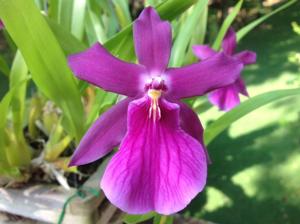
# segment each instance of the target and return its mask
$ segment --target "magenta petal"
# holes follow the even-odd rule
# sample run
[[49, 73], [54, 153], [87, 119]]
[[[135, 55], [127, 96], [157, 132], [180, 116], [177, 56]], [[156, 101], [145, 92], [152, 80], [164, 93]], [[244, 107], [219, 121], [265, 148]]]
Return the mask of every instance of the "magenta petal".
[[204, 60], [216, 54], [217, 52], [211, 48], [207, 45], [194, 45], [193, 47], [192, 45], [193, 52], [199, 59]]
[[155, 72], [161, 72], [165, 70], [168, 64], [170, 55], [172, 38], [171, 33], [171, 27], [169, 23], [170, 22], [162, 21], [156, 11], [152, 7], [148, 7], [143, 10], [138, 19], [134, 22], [133, 29], [134, 38], [136, 54], [140, 64], [146, 66], [148, 70]]
[[241, 77], [237, 79], [235, 83], [235, 85], [237, 89], [237, 91], [245, 96], [247, 96], [248, 98], [249, 95], [245, 84], [242, 78]]
[[180, 102], [177, 103], [180, 105], [180, 125], [183, 130], [191, 136], [198, 140], [202, 145], [204, 150], [205, 150], [206, 158], [208, 163], [211, 164], [211, 161], [207, 150], [204, 144], [203, 137], [204, 130], [200, 121], [197, 114], [184, 103]]
[[0, 21], [0, 30], [4, 28], [4, 25], [1, 19]]
[[243, 62], [243, 64], [247, 65], [248, 64], [254, 64], [256, 61], [256, 54], [255, 52], [246, 50], [247, 51], [243, 51], [234, 55], [234, 57], [235, 57]]
[[125, 135], [127, 129], [126, 125], [128, 104], [132, 99], [127, 98], [114, 106], [106, 112], [99, 117], [97, 121], [93, 124], [82, 139], [71, 159], [70, 166], [86, 164], [94, 161], [104, 156], [112, 150], [115, 146], [119, 145], [122, 139]]
[[167, 92], [167, 97], [177, 99], [190, 97], [202, 95], [208, 92], [213, 90], [233, 83], [239, 76], [240, 72], [243, 68], [243, 64], [238, 60], [233, 58], [234, 57], [227, 56], [223, 53], [219, 53], [203, 61], [194, 64], [179, 68], [171, 68], [166, 71], [167, 81], [167, 85], [169, 88]]
[[129, 63], [120, 60], [113, 56], [100, 44], [96, 43], [90, 48], [83, 52], [69, 56], [68, 61], [71, 68], [77, 77], [90, 83], [100, 87], [108, 91], [117, 93], [129, 96], [136, 96], [143, 88], [142, 78], [142, 74], [145, 74], [145, 70], [143, 66]]
[[105, 172], [101, 182], [101, 187], [109, 200], [115, 205], [127, 213], [136, 214], [140, 214], [152, 211], [167, 215], [180, 211], [204, 188], [206, 182], [207, 172], [207, 165], [205, 153], [201, 144], [196, 140], [182, 130], [179, 126], [179, 105], [160, 100], [161, 118], [154, 123], [153, 120], [148, 118], [150, 103], [146, 97], [132, 102], [129, 107], [128, 131], [121, 145], [120, 149], [111, 160]]
[[234, 52], [236, 47], [236, 35], [233, 29], [234, 28], [229, 28], [223, 40], [222, 45], [223, 50], [226, 54], [233, 55]]
[[216, 90], [210, 93], [209, 93], [208, 97], [210, 102], [214, 105], [218, 106], [220, 110], [229, 111], [240, 103], [239, 94], [239, 92], [235, 84], [232, 84], [227, 86]]

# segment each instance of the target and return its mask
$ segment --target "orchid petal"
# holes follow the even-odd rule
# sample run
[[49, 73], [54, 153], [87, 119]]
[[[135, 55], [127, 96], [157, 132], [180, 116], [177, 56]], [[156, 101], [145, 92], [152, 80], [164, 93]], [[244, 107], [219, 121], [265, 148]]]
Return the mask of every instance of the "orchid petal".
[[237, 89], [237, 91], [245, 96], [247, 96], [248, 98], [249, 95], [245, 84], [242, 78], [241, 77], [237, 79], [235, 83], [235, 85]]
[[179, 125], [179, 105], [160, 99], [161, 118], [155, 122], [148, 117], [150, 103], [148, 97], [144, 98], [134, 101], [130, 104], [128, 114], [128, 131], [121, 145], [120, 149], [115, 155], [109, 163], [101, 182], [101, 187], [108, 199], [115, 205], [124, 211], [131, 214], [142, 214], [153, 210], [161, 214], [167, 215], [178, 211], [184, 208], [205, 186], [207, 174], [207, 165], [205, 153], [201, 144], [195, 139], [183, 131]]
[[180, 125], [183, 130], [191, 136], [198, 140], [201, 144], [202, 145], [204, 150], [205, 150], [206, 157], [208, 164], [211, 164], [211, 160], [209, 156], [208, 152], [204, 144], [203, 137], [204, 130], [200, 121], [197, 114], [184, 103], [180, 102], [178, 102], [176, 103], [180, 105]]
[[172, 68], [167, 70], [166, 73], [168, 90], [166, 93], [167, 97], [175, 99], [184, 98], [202, 95], [208, 92], [233, 83], [238, 77], [243, 67], [242, 63], [233, 57], [227, 56], [223, 53], [219, 53], [203, 61], [194, 64], [179, 68]]
[[150, 72], [155, 72], [159, 73], [165, 70], [169, 62], [171, 47], [172, 38], [171, 35], [171, 27], [169, 23], [170, 22], [162, 21], [156, 11], [152, 7], [148, 7], [143, 10], [139, 17], [135, 22], [133, 26], [133, 30], [135, 45], [136, 54], [140, 64], [144, 65]]
[[204, 60], [216, 54], [217, 52], [213, 49], [211, 48], [207, 45], [194, 45], [192, 48], [193, 52], [199, 59]]
[[210, 93], [209, 93], [208, 97], [210, 102], [214, 105], [218, 106], [220, 110], [229, 111], [240, 103], [239, 92], [235, 84], [232, 84], [227, 86], [216, 90]]
[[142, 78], [142, 74], [145, 74], [145, 70], [143, 66], [138, 65], [125, 62], [120, 60], [113, 56], [100, 44], [96, 43], [90, 48], [83, 52], [69, 56], [68, 60], [71, 68], [77, 77], [90, 83], [100, 87], [107, 91], [113, 92], [129, 96], [136, 96], [143, 88]]
[[133, 99], [127, 98], [114, 106], [106, 112], [99, 117], [98, 119], [91, 127], [84, 136], [72, 157], [70, 164], [70, 166], [86, 164], [94, 161], [104, 156], [112, 150], [115, 146], [119, 145], [122, 139], [125, 135], [127, 127], [126, 126], [128, 104]]
[[233, 55], [236, 47], [236, 35], [233, 29], [234, 28], [229, 28], [224, 38], [222, 43], [222, 47], [224, 52], [229, 55]]
[[243, 62], [244, 65], [250, 64], [254, 64], [256, 61], [256, 54], [255, 52], [246, 50], [247, 51], [243, 51], [234, 55], [234, 57], [238, 59]]

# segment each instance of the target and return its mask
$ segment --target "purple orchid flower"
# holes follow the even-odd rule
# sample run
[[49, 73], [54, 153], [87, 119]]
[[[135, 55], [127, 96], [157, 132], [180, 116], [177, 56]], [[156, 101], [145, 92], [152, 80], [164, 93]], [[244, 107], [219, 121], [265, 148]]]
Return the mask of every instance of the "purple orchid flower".
[[141, 14], [134, 24], [133, 29], [135, 48], [139, 64], [128, 63], [120, 60], [110, 54], [99, 42], [84, 52], [69, 57], [69, 64], [78, 78], [87, 81], [105, 90], [128, 96], [101, 116], [91, 127], [81, 141], [69, 165], [79, 165], [92, 162], [107, 154], [116, 146], [120, 145], [120, 149], [113, 157], [109, 163], [102, 178], [100, 185], [106, 196], [112, 203], [124, 211], [133, 214], [141, 214], [153, 211], [163, 214], [171, 214], [183, 209], [204, 187], [206, 183], [208, 158], [203, 143], [203, 129], [197, 115], [185, 104], [179, 101], [180, 99], [204, 94], [209, 91], [231, 84], [235, 81], [243, 66], [238, 60], [220, 53], [202, 62], [179, 68], [167, 68], [169, 60], [172, 40], [170, 23], [162, 21], [153, 8], [147, 7]]
[[[222, 110], [229, 111], [240, 103], [239, 93], [240, 93], [246, 96], [249, 96], [243, 79], [239, 76], [235, 82], [229, 85], [220, 88], [211, 92], [208, 96], [209, 100], [212, 104], [218, 106]], [[256, 53], [251, 51], [243, 51], [234, 55], [237, 43], [236, 40], [236, 35], [233, 29], [231, 27], [227, 32], [223, 40], [222, 45], [223, 51], [226, 55], [231, 56], [238, 59], [245, 65], [252, 64], [256, 62]], [[213, 56], [218, 53], [207, 45], [194, 45], [193, 48], [194, 53], [199, 59], [204, 60], [208, 58]]]

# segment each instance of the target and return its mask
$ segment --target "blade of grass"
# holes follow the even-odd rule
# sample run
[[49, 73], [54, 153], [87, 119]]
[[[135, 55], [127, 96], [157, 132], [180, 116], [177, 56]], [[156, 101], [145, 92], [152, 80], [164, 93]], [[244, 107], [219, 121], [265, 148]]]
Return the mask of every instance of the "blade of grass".
[[73, 6], [74, 0], [59, 0], [59, 24], [60, 24], [66, 29], [70, 31], [71, 31], [72, 24]]
[[212, 46], [214, 50], [219, 50], [221, 46], [221, 43], [228, 29], [231, 25], [234, 20], [238, 14], [240, 10], [243, 3], [243, 0], [240, 0], [234, 7], [231, 13], [227, 16], [222, 25], [219, 32], [218, 33], [217, 37], [214, 42]]
[[[0, 115], [1, 113], [0, 120], [0, 167], [4, 169], [6, 168], [9, 169], [12, 167], [11, 161], [12, 157], [13, 156], [9, 155], [15, 153], [13, 152], [9, 150], [8, 151], [7, 144], [9, 144], [7, 136], [6, 127], [8, 114], [9, 112], [9, 108], [11, 104], [13, 98], [17, 91], [25, 85], [28, 80], [29, 79], [25, 79], [17, 84], [12, 88], [8, 91], [1, 101], [0, 104]], [[20, 159], [18, 158], [22, 158], [24, 162], [28, 163], [28, 156], [30, 155], [22, 154], [17, 154], [15, 159], [18, 160]], [[18, 150], [22, 150], [24, 149], [20, 149]]]
[[122, 29], [123, 28], [125, 27], [129, 24], [130, 24], [132, 20], [130, 14], [128, 5], [128, 1], [126, 0], [113, 0], [114, 7], [119, 21], [119, 23]]
[[[12, 100], [11, 105], [13, 116], [13, 124], [16, 135], [19, 140], [24, 139], [23, 130], [24, 115], [25, 111], [25, 107], [26, 93], [27, 85], [26, 83], [16, 91]], [[10, 76], [9, 75], [10, 80], [9, 85], [11, 90], [14, 87], [24, 80], [28, 79], [28, 69], [24, 60], [20, 52], [21, 51], [17, 51], [12, 66]]]
[[85, 17], [87, 5], [87, 1], [85, 0], [74, 0], [73, 5], [72, 20], [71, 29], [71, 33], [76, 37], [79, 39], [82, 39], [83, 37], [84, 31]]
[[219, 118], [206, 128], [204, 135], [205, 143], [208, 144], [223, 131], [227, 128], [233, 123], [242, 117], [253, 111], [258, 108], [279, 99], [300, 94], [300, 88], [295, 88], [297, 89], [292, 89], [278, 90], [265, 93], [258, 95], [247, 100], [232, 110], [226, 113]]
[[279, 12], [289, 7], [298, 1], [299, 0], [291, 0], [276, 9], [270, 13], [255, 20], [249, 24], [240, 29], [237, 33], [237, 41], [239, 41], [248, 33], [257, 26], [263, 22], [267, 19]]
[[91, 125], [94, 120], [107, 109], [116, 103], [117, 97], [119, 95], [115, 94], [106, 92], [101, 89], [97, 89], [96, 98], [95, 96], [95, 101], [88, 116], [87, 117], [87, 123], [86, 121], [87, 128]]
[[193, 32], [199, 24], [200, 19], [202, 13], [206, 7], [208, 3], [208, 0], [204, 0], [202, 1], [198, 1], [196, 5], [191, 9], [191, 13], [187, 12], [188, 14], [187, 18], [182, 24], [175, 41], [172, 49], [172, 53], [170, 61], [170, 66], [174, 67], [183, 65], [185, 55], [189, 42], [190, 42], [193, 35]]
[[202, 10], [201, 16], [199, 20], [199, 24], [196, 28], [192, 37], [192, 39], [189, 44], [188, 51], [187, 51], [184, 64], [191, 64], [199, 60], [198, 59], [193, 53], [192, 50], [192, 46], [195, 45], [203, 44], [205, 38], [207, 27], [208, 8], [208, 6], [207, 5], [203, 11]]
[[58, 24], [54, 21], [46, 17], [45, 18], [46, 20], [51, 29], [60, 45], [66, 56], [82, 51], [84, 51], [88, 46], [84, 44], [84, 43], [80, 41], [62, 26]]

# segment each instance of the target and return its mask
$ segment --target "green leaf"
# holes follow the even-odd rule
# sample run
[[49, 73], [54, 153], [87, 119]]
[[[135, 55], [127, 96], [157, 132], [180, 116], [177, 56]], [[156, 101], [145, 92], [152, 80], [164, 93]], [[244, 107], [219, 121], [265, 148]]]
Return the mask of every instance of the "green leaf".
[[80, 41], [62, 26], [58, 24], [54, 21], [46, 17], [45, 18], [46, 20], [51, 29], [60, 45], [66, 56], [82, 51], [84, 51], [88, 46], [84, 44], [84, 43]]
[[208, 0], [204, 0], [202, 1], [198, 1], [198, 3], [193, 6], [191, 13], [187, 15], [187, 18], [182, 24], [172, 48], [172, 53], [170, 62], [170, 66], [174, 67], [183, 65], [185, 55], [189, 42], [190, 42], [196, 28], [199, 24], [199, 23], [201, 16], [205, 9], [208, 3]]
[[207, 5], [203, 11], [202, 10], [201, 16], [198, 22], [198, 25], [193, 32], [193, 35], [191, 40], [189, 44], [188, 50], [186, 54], [184, 64], [191, 64], [198, 61], [198, 59], [193, 53], [192, 46], [195, 45], [203, 44], [205, 38], [207, 27], [208, 11], [208, 7]]
[[[114, 54], [123, 59], [128, 60], [135, 60], [135, 56], [134, 52], [132, 36], [132, 23], [129, 25], [105, 43], [104, 46]], [[60, 44], [65, 51], [69, 53], [76, 53], [81, 51], [86, 47], [75, 38], [64, 28], [60, 26], [54, 22], [48, 19], [48, 23], [49, 23], [52, 30], [56, 36]], [[161, 17], [165, 19], [171, 20], [182, 13], [186, 10], [191, 6], [197, 2], [197, 0], [189, 0], [185, 1], [177, 0], [168, 0], [158, 5], [157, 9]], [[94, 23], [93, 28], [97, 27], [100, 24], [96, 25]], [[90, 42], [95, 42], [95, 37], [94, 39]], [[94, 31], [88, 30], [94, 32]]]
[[6, 24], [6, 28], [12, 38], [20, 50], [32, 75], [32, 78], [38, 87], [46, 96], [52, 100], [63, 110], [65, 118], [66, 130], [79, 141], [83, 132], [83, 116], [84, 118], [83, 106], [81, 102], [81, 97], [75, 80], [68, 66], [63, 52], [46, 22], [34, 4], [32, 0], [0, 0], [0, 15]]
[[86, 123], [87, 126], [85, 127], [87, 128], [93, 123], [95, 119], [109, 108], [115, 104], [118, 96], [117, 94], [107, 92], [101, 89], [97, 89], [96, 92], [95, 102], [94, 103], [89, 114], [88, 115]]
[[270, 13], [255, 20], [249, 24], [245, 26], [237, 32], [237, 41], [239, 41], [248, 33], [257, 26], [275, 14], [287, 8], [298, 1], [299, 0], [291, 0], [276, 9]]
[[156, 213], [152, 212], [142, 215], [128, 215], [130, 214], [125, 215], [124, 219], [123, 217], [123, 222], [125, 222], [127, 224], [134, 224], [145, 221], [155, 216]]
[[238, 106], [223, 115], [206, 128], [204, 135], [205, 143], [208, 144], [223, 131], [227, 128], [234, 122], [256, 109], [269, 103], [282, 98], [286, 97], [300, 94], [300, 88], [295, 88], [297, 89], [292, 89], [278, 90], [265, 93], [258, 95], [247, 100], [242, 103]]
[[153, 224], [172, 224], [173, 222], [174, 217], [172, 216], [167, 216], [156, 214], [156, 216], [154, 218]]
[[72, 27], [72, 22], [73, 10], [73, 6], [74, 0], [59, 0], [59, 24], [62, 25], [66, 29], [70, 31], [71, 31]]
[[9, 111], [9, 107], [14, 96], [18, 89], [23, 87], [27, 80], [23, 80], [23, 81], [17, 84], [12, 88], [8, 91], [1, 101], [0, 104], [0, 115], [1, 113], [0, 120], [0, 165], [1, 169], [9, 168], [10, 166], [9, 155], [7, 154], [11, 153], [11, 152], [7, 150], [7, 145], [6, 147], [7, 139], [7, 133], [5, 132], [7, 120], [8, 113]]
[[9, 107], [12, 97], [13, 91], [8, 91], [0, 103], [0, 115], [1, 113], [0, 120], [0, 167], [9, 167], [9, 164], [6, 152], [6, 147], [5, 142], [7, 141], [6, 138], [5, 130], [6, 126], [7, 116]]
[[128, 2], [127, 0], [113, 0], [114, 7], [119, 21], [119, 23], [121, 26], [121, 28], [123, 28], [127, 26], [127, 25], [131, 23], [132, 19], [131, 18], [129, 9]]
[[[17, 51], [12, 65], [11, 72], [9, 78], [10, 79], [9, 86], [10, 89], [15, 89], [11, 102], [12, 118], [13, 124], [13, 128], [9, 134], [11, 142], [9, 150], [10, 158], [11, 163], [17, 166], [24, 165], [28, 165], [30, 161], [31, 157], [31, 153], [29, 148], [26, 142], [23, 131], [23, 127], [25, 111], [25, 106], [27, 85], [26, 80], [30, 79], [29, 78], [28, 69], [24, 60], [20, 52], [21, 51]], [[21, 87], [19, 85], [25, 81], [25, 82]]]
[[[26, 92], [27, 86], [25, 83], [22, 87], [18, 88], [14, 95], [13, 99], [12, 100], [12, 107], [11, 105], [13, 116], [13, 122], [14, 130], [16, 133], [16, 135], [19, 140], [24, 139], [23, 130], [23, 125], [25, 109]], [[10, 80], [9, 85], [11, 90], [13, 88], [20, 83], [25, 80], [28, 79], [28, 69], [24, 60], [20, 52], [21, 51], [17, 51], [12, 66], [10, 76], [9, 75]]]
[[52, 19], [56, 21], [58, 23], [59, 23], [60, 17], [59, 13], [60, 5], [60, 1], [58, 0], [49, 0], [49, 5], [48, 16]]
[[6, 76], [8, 77], [10, 72], [9, 66], [8, 65], [4, 57], [0, 55], [0, 72], [1, 72]]
[[[90, 44], [94, 43], [97, 41], [103, 43], [105, 40], [106, 42], [107, 36], [105, 30], [104, 24], [102, 23], [100, 19], [100, 15], [98, 15], [94, 12], [92, 10], [88, 10], [87, 14], [86, 15], [86, 27], [85, 25], [86, 33], [87, 37]], [[91, 7], [90, 5], [89, 7]]]
[[231, 25], [234, 20], [238, 14], [240, 10], [243, 3], [243, 0], [240, 0], [234, 7], [234, 8], [231, 13], [227, 16], [222, 25], [215, 41], [213, 45], [213, 49], [218, 50], [220, 49], [221, 45], [221, 43], [228, 29]]
[[87, 5], [87, 1], [85, 0], [74, 0], [73, 5], [72, 19], [71, 30], [72, 34], [76, 37], [80, 39], [84, 38], [83, 37], [84, 31], [85, 17]]
[[163, 0], [145, 0], [144, 3], [145, 6], [154, 6], [156, 5], [161, 1]]

